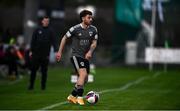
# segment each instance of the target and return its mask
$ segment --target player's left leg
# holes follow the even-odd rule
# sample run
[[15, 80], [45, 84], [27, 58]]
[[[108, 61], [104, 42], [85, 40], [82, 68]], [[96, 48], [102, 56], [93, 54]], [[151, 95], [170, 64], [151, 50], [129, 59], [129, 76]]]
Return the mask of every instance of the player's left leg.
[[[76, 86], [75, 84], [75, 86], [71, 93], [67, 98], [67, 100], [71, 103], [72, 103], [76, 104], [77, 102], [77, 90], [78, 90]], [[70, 59], [77, 73], [77, 67], [75, 66], [78, 66], [74, 64], [77, 63], [77, 59], [74, 55], [74, 57], [71, 57]]]

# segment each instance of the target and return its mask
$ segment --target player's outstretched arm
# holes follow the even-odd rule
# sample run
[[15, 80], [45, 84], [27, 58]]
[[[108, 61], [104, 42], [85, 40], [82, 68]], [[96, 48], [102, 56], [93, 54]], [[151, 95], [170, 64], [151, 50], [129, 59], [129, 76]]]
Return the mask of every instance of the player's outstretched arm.
[[56, 57], [57, 61], [60, 61], [61, 59], [62, 54], [64, 47], [66, 43], [67, 37], [65, 35], [61, 40], [58, 52], [57, 51]]

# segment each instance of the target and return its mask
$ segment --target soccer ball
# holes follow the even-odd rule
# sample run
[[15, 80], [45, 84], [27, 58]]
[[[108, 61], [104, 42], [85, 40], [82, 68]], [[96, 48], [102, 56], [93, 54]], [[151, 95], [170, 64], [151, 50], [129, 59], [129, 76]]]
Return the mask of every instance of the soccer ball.
[[93, 91], [89, 91], [86, 96], [86, 99], [89, 104], [96, 104], [98, 102], [99, 98], [99, 94], [97, 92]]

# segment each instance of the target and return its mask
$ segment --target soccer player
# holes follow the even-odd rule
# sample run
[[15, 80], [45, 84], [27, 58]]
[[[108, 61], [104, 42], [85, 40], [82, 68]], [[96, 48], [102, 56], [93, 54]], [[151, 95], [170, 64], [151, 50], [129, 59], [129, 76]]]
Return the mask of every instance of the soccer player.
[[41, 74], [42, 72], [41, 81], [41, 89], [44, 90], [46, 89], [47, 74], [48, 68], [49, 58], [50, 48], [52, 44], [56, 53], [58, 51], [58, 47], [56, 41], [56, 39], [53, 32], [52, 28], [49, 27], [49, 24], [50, 18], [46, 16], [42, 18], [41, 22], [41, 26], [37, 28], [34, 32], [32, 36], [31, 45], [32, 58], [31, 71], [30, 79], [29, 90], [32, 90], [34, 88], [34, 84], [36, 76], [36, 73], [39, 67], [41, 67]]
[[87, 79], [89, 71], [89, 60], [91, 59], [93, 51], [94, 51], [97, 45], [97, 41], [98, 37], [97, 30], [95, 26], [91, 25], [92, 21], [93, 21], [92, 12], [88, 10], [84, 10], [80, 12], [80, 17], [81, 23], [74, 26], [70, 28], [67, 32], [63, 37], [60, 44], [59, 49], [56, 56], [57, 61], [60, 61], [65, 44], [67, 39], [72, 39], [72, 50], [71, 61], [74, 67], [78, 74], [78, 78], [77, 83], [76, 83], [74, 88], [71, 93], [67, 98], [68, 101], [75, 104], [77, 103], [80, 105], [84, 105], [83, 94], [84, 90], [84, 86], [87, 81]]

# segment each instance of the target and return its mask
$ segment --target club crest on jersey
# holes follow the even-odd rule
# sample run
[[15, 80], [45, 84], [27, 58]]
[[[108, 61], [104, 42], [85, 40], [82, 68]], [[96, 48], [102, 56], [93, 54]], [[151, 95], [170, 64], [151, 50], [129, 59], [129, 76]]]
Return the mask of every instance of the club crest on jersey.
[[93, 32], [90, 31], [89, 34], [91, 37], [93, 34]]
[[78, 36], [82, 36], [82, 34], [80, 33], [78, 33]]
[[80, 62], [81, 66], [84, 66], [84, 62]]

